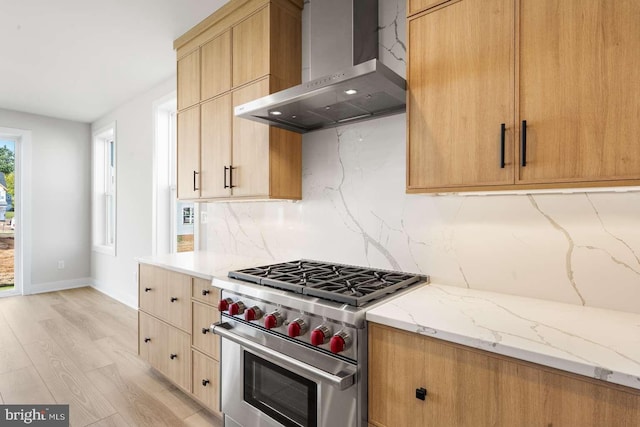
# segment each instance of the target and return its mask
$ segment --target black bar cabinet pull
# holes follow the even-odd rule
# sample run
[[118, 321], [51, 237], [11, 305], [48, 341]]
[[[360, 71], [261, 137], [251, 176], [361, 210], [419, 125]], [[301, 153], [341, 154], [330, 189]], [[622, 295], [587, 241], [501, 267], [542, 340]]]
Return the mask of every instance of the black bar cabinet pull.
[[198, 191], [199, 189], [196, 184], [196, 178], [198, 174], [199, 176], [199, 172], [198, 172], [194, 170], [193, 173], [193, 191]]
[[230, 168], [226, 166], [224, 166], [224, 188], [230, 188], [230, 187], [227, 183], [227, 170]]
[[178, 298], [176, 297], [171, 297], [170, 300], [172, 303], [178, 300]]
[[209, 332], [209, 328], [202, 328], [202, 334], [206, 334], [205, 335]]
[[526, 153], [527, 143], [526, 136], [527, 124], [526, 120], [522, 120], [521, 135], [521, 166], [524, 167], [526, 166]]
[[231, 164], [229, 167], [229, 184], [230, 182], [229, 188], [233, 188], [235, 187], [233, 184], [233, 177], [232, 172], [233, 174], [233, 169], [235, 169]]
[[209, 294], [210, 292], [210, 290], [205, 289], [203, 290], [202, 291], [202, 295], [205, 296]]
[[500, 168], [505, 168], [505, 138], [506, 126], [503, 122], [501, 125], [501, 136], [500, 157]]
[[170, 354], [170, 359], [172, 360], [177, 358], [177, 354]]
[[151, 338], [147, 337], [145, 337], [144, 340], [145, 343], [147, 343], [151, 341]]
[[416, 389], [416, 398], [420, 400], [425, 400], [427, 395], [427, 391], [425, 388], [421, 387]]
[[151, 291], [152, 289], [153, 288], [145, 287], [144, 291], [147, 292]]
[[203, 379], [202, 382], [202, 386], [206, 387], [210, 382], [208, 379]]

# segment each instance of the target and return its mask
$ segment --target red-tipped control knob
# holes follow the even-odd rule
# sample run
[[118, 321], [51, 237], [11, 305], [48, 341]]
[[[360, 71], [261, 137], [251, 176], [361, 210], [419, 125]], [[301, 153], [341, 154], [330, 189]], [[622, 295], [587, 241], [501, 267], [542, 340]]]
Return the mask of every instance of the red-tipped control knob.
[[297, 337], [303, 335], [307, 332], [308, 328], [306, 323], [303, 319], [299, 318], [294, 320], [289, 324], [288, 329], [288, 337]]
[[228, 310], [229, 306], [233, 302], [232, 299], [228, 298], [227, 298], [219, 301], [218, 306], [218, 310], [221, 312]]
[[240, 301], [231, 304], [228, 309], [229, 315], [236, 315], [243, 314], [245, 310], [245, 305]]
[[343, 338], [339, 336], [333, 336], [330, 341], [330, 349], [332, 353], [338, 353], [342, 352], [345, 348], [345, 342]]
[[314, 346], [318, 346], [322, 345], [326, 343], [331, 332], [326, 326], [322, 325], [312, 330], [310, 338], [311, 344]]
[[281, 314], [276, 311], [272, 313], [265, 316], [264, 325], [266, 329], [271, 329], [276, 328], [282, 325], [283, 321]]
[[349, 348], [351, 343], [351, 339], [347, 332], [339, 331], [331, 338], [330, 343], [330, 349], [332, 353], [339, 353]]
[[253, 306], [245, 311], [244, 316], [246, 321], [252, 321], [260, 319], [262, 316], [262, 312], [259, 307], [255, 306]]

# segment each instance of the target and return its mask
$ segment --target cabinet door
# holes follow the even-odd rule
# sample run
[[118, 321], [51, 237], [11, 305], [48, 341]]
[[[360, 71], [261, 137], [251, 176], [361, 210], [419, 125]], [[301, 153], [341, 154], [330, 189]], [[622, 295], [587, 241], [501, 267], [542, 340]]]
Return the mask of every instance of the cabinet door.
[[206, 100], [231, 89], [231, 31], [229, 30], [202, 46], [201, 51], [201, 99]]
[[[514, 161], [513, 157], [514, 87], [513, 67], [514, 9], [512, 0], [462, 0], [448, 5], [409, 21], [408, 116], [409, 125], [407, 186], [409, 191], [413, 190], [509, 184], [514, 182]], [[505, 124], [504, 164], [501, 168], [501, 124]]]
[[199, 186], [200, 182], [200, 107], [196, 106], [188, 110], [179, 113], [177, 121], [177, 193], [178, 199], [194, 199], [199, 198], [200, 194]]
[[640, 40], [640, 2], [633, 0], [610, 1], [606, 0], [520, 0], [520, 64], [519, 79], [520, 119], [527, 122], [526, 166], [519, 169], [519, 182], [567, 182], [634, 179], [640, 178], [640, 146], [638, 139], [640, 128]]
[[[269, 192], [269, 126], [250, 120], [233, 117], [233, 146], [232, 150], [233, 168], [233, 196], [268, 196]], [[233, 92], [233, 107], [249, 101], [269, 94], [269, 79], [264, 79]]]
[[219, 363], [216, 361], [196, 351], [193, 351], [193, 394], [209, 408], [219, 413], [220, 398], [219, 397]]
[[232, 117], [231, 94], [227, 94], [212, 100], [201, 105], [201, 170], [200, 181], [202, 185], [200, 196], [204, 198], [228, 197], [232, 194], [229, 185], [229, 172], [224, 170], [231, 165], [231, 135]]
[[197, 50], [178, 60], [177, 65], [177, 98], [178, 110], [184, 109], [196, 104], [200, 101], [200, 60], [199, 51]]
[[233, 28], [233, 86], [236, 87], [266, 75], [269, 73], [269, 8], [266, 7], [242, 22]]
[[423, 410], [426, 402], [415, 398], [415, 389], [423, 387], [427, 387], [425, 375], [425, 358], [422, 339], [418, 334], [410, 334], [397, 331], [369, 323], [369, 387], [369, 421], [377, 426], [390, 427], [394, 426], [417, 427], [425, 426]]

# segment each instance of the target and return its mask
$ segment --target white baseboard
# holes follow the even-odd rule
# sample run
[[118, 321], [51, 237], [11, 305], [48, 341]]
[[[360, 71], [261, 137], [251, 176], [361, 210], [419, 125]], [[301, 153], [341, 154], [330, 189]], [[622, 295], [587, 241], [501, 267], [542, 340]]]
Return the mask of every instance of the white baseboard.
[[138, 309], [138, 302], [136, 297], [132, 297], [118, 292], [115, 292], [102, 284], [99, 281], [93, 280], [91, 286], [98, 291], [126, 305], [136, 310]]
[[83, 278], [76, 279], [42, 283], [36, 284], [31, 284], [25, 291], [24, 295], [43, 293], [64, 290], [77, 288], [89, 286], [93, 286], [93, 279], [89, 277]]

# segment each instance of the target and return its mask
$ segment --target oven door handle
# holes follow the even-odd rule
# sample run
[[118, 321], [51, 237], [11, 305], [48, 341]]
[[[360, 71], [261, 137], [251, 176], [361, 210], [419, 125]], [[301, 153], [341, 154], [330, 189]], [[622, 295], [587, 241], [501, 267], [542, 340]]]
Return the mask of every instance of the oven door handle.
[[226, 322], [217, 322], [210, 326], [211, 332], [221, 337], [236, 343], [259, 354], [264, 357], [275, 361], [287, 367], [297, 368], [304, 371], [310, 377], [326, 382], [342, 391], [353, 385], [355, 381], [355, 372], [342, 371], [335, 375], [297, 360], [289, 356], [273, 352], [265, 347], [230, 331], [234, 327]]

